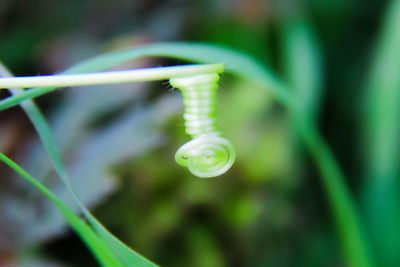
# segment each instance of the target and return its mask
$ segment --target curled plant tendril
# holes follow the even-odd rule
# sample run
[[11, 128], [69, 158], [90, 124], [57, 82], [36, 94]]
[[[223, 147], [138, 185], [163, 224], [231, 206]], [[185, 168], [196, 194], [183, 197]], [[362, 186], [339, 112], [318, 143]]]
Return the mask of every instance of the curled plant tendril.
[[177, 163], [188, 168], [191, 173], [202, 178], [209, 178], [218, 176], [224, 173], [232, 166], [235, 159], [235, 151], [231, 142], [225, 138], [221, 137], [222, 133], [218, 131], [216, 113], [216, 92], [218, 85], [219, 75], [216, 73], [206, 73], [194, 76], [173, 78], [169, 79], [171, 85], [181, 90], [183, 97], [183, 101], [185, 108], [184, 118], [185, 120], [185, 130], [193, 139], [179, 148], [175, 155], [175, 159]]
[[225, 173], [232, 165], [235, 159], [235, 153], [233, 145], [227, 139], [216, 136], [200, 136], [188, 142], [178, 149], [175, 155], [175, 159], [177, 163], [188, 168], [191, 173], [202, 178], [211, 178]]

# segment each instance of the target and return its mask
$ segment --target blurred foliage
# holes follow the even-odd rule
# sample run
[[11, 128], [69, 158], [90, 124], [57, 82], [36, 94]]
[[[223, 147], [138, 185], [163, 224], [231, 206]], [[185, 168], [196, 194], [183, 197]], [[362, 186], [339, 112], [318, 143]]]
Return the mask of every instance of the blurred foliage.
[[[166, 84], [152, 83], [65, 89], [36, 100], [50, 120], [54, 134], [79, 195], [109, 229], [133, 248], [158, 263], [168, 266], [343, 266], [344, 262], [335, 235], [322, 191], [307, 157], [302, 152], [287, 113], [265, 91], [246, 81], [223, 76], [219, 92], [218, 113], [221, 128], [237, 149], [237, 161], [230, 172], [220, 178], [209, 180], [196, 179], [173, 161], [174, 151], [189, 139], [184, 133], [180, 92], [170, 91]], [[358, 193], [362, 175], [363, 158], [359, 133], [363, 90], [363, 80], [386, 1], [324, 1], [320, 0], [300, 1], [224, 0], [218, 1], [140, 0], [20, 1], [2, 0], [0, 7], [0, 57], [17, 75], [32, 75], [58, 72], [70, 65], [95, 54], [145, 43], [169, 40], [193, 40], [225, 44], [248, 53], [268, 64], [281, 77], [291, 80], [288, 57], [284, 49], [298, 49], [297, 42], [285, 38], [285, 31], [293, 20], [303, 16], [312, 24], [321, 45], [325, 66], [318, 71], [327, 75], [316, 86], [319, 96], [309, 100], [321, 124], [322, 129], [349, 178], [352, 189]], [[88, 251], [63, 249], [79, 246], [80, 241], [66, 229], [66, 225], [52, 206], [27, 184], [0, 166], [0, 266], [83, 266], [94, 263]], [[18, 162], [36, 177], [40, 177], [62, 199], [68, 198], [56, 179], [49, 160], [41, 148], [33, 130], [20, 110], [14, 108], [2, 112], [0, 119], [0, 150], [14, 155]], [[120, 68], [129, 68], [183, 63], [175, 61], [152, 61], [133, 62]], [[2, 90], [0, 98], [9, 96]]]

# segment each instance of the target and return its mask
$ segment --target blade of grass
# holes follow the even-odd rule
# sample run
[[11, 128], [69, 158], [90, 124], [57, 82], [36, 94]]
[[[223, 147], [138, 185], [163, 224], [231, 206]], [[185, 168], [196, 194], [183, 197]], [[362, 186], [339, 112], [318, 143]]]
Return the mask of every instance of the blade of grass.
[[[31, 100], [26, 100], [20, 104], [31, 121], [39, 135], [40, 138], [45, 148], [51, 159], [57, 173], [66, 186], [66, 188], [80, 208], [86, 218], [95, 230], [98, 236], [102, 239], [105, 244], [114, 254], [122, 264], [124, 266], [136, 266], [140, 267], [153, 266], [157, 266], [139, 254], [132, 250], [111, 234], [86, 208], [79, 199], [70, 181], [69, 176], [62, 161], [53, 137], [51, 133], [51, 130], [46, 120], [35, 103]], [[11, 73], [0, 63], [0, 74], [4, 77], [12, 77]], [[11, 88], [10, 91], [15, 95], [23, 94], [24, 90], [17, 88]]]
[[0, 160], [2, 161], [35, 187], [49, 199], [59, 210], [74, 230], [80, 237], [88, 247], [94, 255], [99, 262], [104, 266], [122, 266], [117, 259], [98, 237], [90, 226], [89, 226], [78, 216], [71, 210], [67, 206], [42, 184], [36, 179], [31, 176], [24, 170], [14, 162], [1, 152], [0, 154]]
[[[291, 88], [301, 104], [304, 112], [307, 116], [294, 116], [294, 122], [298, 128], [302, 128], [303, 138], [314, 155], [331, 155], [330, 151], [326, 151], [327, 147], [313, 126], [308, 121], [300, 122], [308, 118], [317, 118], [322, 94], [322, 62], [319, 44], [315, 37], [311, 27], [302, 17], [292, 19], [283, 22], [281, 29], [282, 43], [282, 54], [284, 74]], [[337, 181], [344, 179], [339, 169], [334, 163], [334, 159], [329, 160], [321, 160], [318, 165], [323, 177], [332, 176], [338, 177], [335, 179], [326, 179], [326, 184], [330, 189], [326, 191], [330, 194], [330, 198], [337, 198], [335, 204], [331, 204], [334, 211], [338, 216], [337, 221], [340, 228], [348, 228], [340, 231], [342, 237], [348, 250], [354, 250], [351, 253], [357, 254], [358, 242], [362, 242], [364, 237], [360, 236], [360, 229], [356, 229], [359, 219], [352, 214], [355, 208], [348, 205], [350, 201], [354, 207], [352, 199], [348, 199], [342, 192], [348, 191], [345, 184]], [[366, 253], [365, 248], [358, 247], [361, 252], [358, 260], [353, 260], [352, 266], [366, 266], [358, 264], [369, 264], [367, 257], [363, 262], [363, 256], [361, 253]], [[352, 217], [347, 224], [346, 214]], [[295, 144], [297, 144], [298, 136], [295, 136]], [[352, 239], [351, 236], [359, 238], [358, 240]], [[295, 148], [295, 153], [300, 151]]]
[[400, 202], [399, 194], [400, 178], [400, 167], [399, 163], [400, 153], [400, 118], [399, 114], [400, 88], [400, 0], [390, 2], [383, 24], [381, 35], [378, 41], [366, 90], [367, 98], [363, 133], [366, 150], [365, 157], [365, 180], [363, 188], [363, 203], [372, 237], [374, 241], [374, 247], [379, 257], [379, 263], [383, 266], [400, 266], [400, 255], [398, 251], [400, 244], [400, 216], [398, 206]]
[[[363, 230], [355, 204], [344, 177], [332, 153], [319, 132], [313, 121], [304, 111], [302, 106], [288, 89], [286, 85], [279, 81], [266, 66], [245, 54], [223, 47], [213, 45], [180, 43], [161, 43], [107, 54], [96, 57], [78, 64], [63, 73], [79, 73], [101, 71], [139, 57], [160, 56], [200, 63], [225, 63], [227, 71], [248, 79], [266, 88], [280, 102], [288, 108], [294, 118], [298, 130], [315, 161], [320, 171], [323, 185], [327, 193], [327, 198], [331, 208], [343, 246], [344, 251], [349, 266], [371, 266], [371, 260]], [[36, 88], [27, 91], [22, 95], [3, 100], [0, 104], [0, 110], [15, 105], [23, 100], [38, 96], [56, 89], [54, 88]]]
[[[299, 131], [312, 154], [313, 154], [325, 182], [326, 189], [331, 203], [331, 207], [336, 215], [336, 220], [343, 243], [351, 266], [365, 266], [372, 265], [372, 258], [366, 238], [366, 234], [361, 226], [360, 218], [356, 210], [354, 201], [344, 181], [344, 177], [333, 156], [311, 120], [317, 118], [321, 98], [322, 68], [322, 61], [320, 48], [311, 27], [303, 17], [293, 18], [283, 23], [282, 28], [284, 71], [288, 80], [288, 83], [301, 107], [298, 111], [292, 113], [295, 123], [300, 130]], [[304, 112], [303, 117], [300, 112]]]

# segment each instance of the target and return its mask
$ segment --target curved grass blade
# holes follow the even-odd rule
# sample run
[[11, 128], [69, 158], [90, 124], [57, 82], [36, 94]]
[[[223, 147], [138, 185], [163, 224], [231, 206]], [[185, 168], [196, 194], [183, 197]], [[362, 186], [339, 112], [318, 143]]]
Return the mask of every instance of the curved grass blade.
[[78, 216], [71, 210], [59, 199], [50, 191], [42, 184], [36, 179], [31, 176], [24, 170], [14, 162], [2, 153], [0, 153], [0, 160], [2, 161], [35, 187], [49, 199], [59, 210], [70, 225], [74, 230], [80, 237], [89, 248], [92, 252], [98, 261], [104, 266], [122, 266], [119, 261], [104, 244], [98, 237], [91, 227]]
[[[35, 128], [45, 148], [51, 159], [57, 173], [66, 186], [67, 189], [77, 204], [88, 221], [92, 226], [98, 236], [119, 260], [123, 266], [147, 267], [156, 265], [151, 262], [125, 245], [108, 231], [86, 208], [79, 199], [70, 181], [69, 176], [63, 163], [59, 152], [58, 151], [57, 146], [51, 133], [51, 130], [46, 120], [40, 110], [32, 100], [26, 100], [21, 103], [21, 106], [28, 116]], [[9, 77], [12, 76], [4, 66], [0, 62], [0, 75]], [[11, 88], [10, 91], [17, 96], [24, 93], [24, 90], [17, 88]]]
[[[299, 130], [313, 155], [318, 164], [322, 177], [325, 181], [326, 190], [330, 196], [331, 207], [336, 215], [336, 221], [347, 253], [349, 266], [368, 266], [372, 265], [372, 256], [370, 253], [369, 246], [366, 241], [366, 234], [363, 229], [355, 207], [354, 201], [344, 181], [344, 176], [341, 172], [332, 154], [312, 122], [310, 122], [311, 118], [317, 119], [322, 92], [322, 64], [321, 51], [310, 24], [309, 25], [305, 19], [301, 18], [293, 18], [283, 23], [282, 31], [284, 70], [290, 86], [299, 102], [305, 115], [298, 117], [297, 112], [293, 112], [295, 115], [295, 123], [297, 123], [299, 128], [305, 127], [303, 131]], [[346, 212], [350, 217], [346, 223]], [[325, 159], [318, 159], [319, 155], [327, 158]], [[309, 122], [301, 122], [301, 120], [309, 120]], [[327, 159], [331, 156], [331, 160]]]
[[[102, 71], [134, 59], [145, 57], [167, 57], [200, 63], [213, 62], [223, 63], [227, 67], [227, 71], [247, 78], [263, 85], [267, 85], [270, 92], [281, 102], [290, 105], [294, 103], [287, 103], [295, 100], [290, 93], [263, 64], [243, 53], [219, 46], [203, 44], [175, 43], [160, 43], [131, 49], [127, 50], [104, 54], [82, 62], [61, 73], [66, 74], [84, 73]], [[0, 101], [0, 111], [14, 106], [26, 99], [31, 99], [48, 93], [59, 88], [56, 87], [41, 87], [27, 90], [22, 94], [10, 97]]]
[[[266, 88], [275, 98], [289, 109], [293, 116], [298, 130], [305, 144], [314, 158], [321, 174], [322, 182], [326, 191], [328, 200], [342, 241], [349, 266], [370, 266], [371, 262], [362, 226], [354, 202], [347, 186], [343, 175], [332, 153], [320, 134], [312, 119], [308, 115], [296, 98], [288, 89], [286, 85], [281, 82], [260, 62], [242, 53], [223, 47], [213, 45], [181, 43], [165, 43], [146, 46], [102, 55], [83, 62], [69, 69], [63, 73], [77, 73], [101, 71], [131, 60], [142, 57], [155, 56], [167, 57], [200, 63], [225, 63], [228, 72], [244, 77]], [[4, 100], [0, 103], [0, 110], [17, 104], [23, 100], [35, 97], [55, 90], [55, 88], [37, 88], [26, 91], [20, 95]]]

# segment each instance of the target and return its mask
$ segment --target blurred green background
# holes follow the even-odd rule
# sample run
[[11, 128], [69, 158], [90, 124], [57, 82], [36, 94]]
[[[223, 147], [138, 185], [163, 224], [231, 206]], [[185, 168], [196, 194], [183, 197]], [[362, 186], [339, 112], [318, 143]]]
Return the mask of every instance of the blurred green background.
[[[346, 266], [344, 258], [324, 192], [314, 166], [302, 146], [286, 110], [264, 90], [245, 80], [223, 75], [220, 84], [218, 108], [221, 129], [236, 147], [237, 161], [228, 173], [216, 179], [198, 179], [174, 162], [175, 150], [190, 139], [184, 132], [181, 97], [178, 90], [172, 90], [168, 84], [159, 82], [62, 89], [36, 100], [47, 117], [79, 195], [104, 225], [128, 245], [148, 258], [164, 266]], [[347, 176], [350, 189], [358, 199], [362, 199], [366, 160], [363, 153], [368, 149], [362, 131], [362, 119], [365, 115], [365, 86], [375, 45], [388, 1], [324, 0], [285, 0], [281, 1], [243, 0], [198, 1], [168, 0], [62, 0], [20, 1], [0, 0], [0, 59], [18, 76], [57, 73], [75, 63], [100, 53], [156, 42], [173, 41], [198, 41], [222, 44], [244, 51], [263, 62], [290, 85], [294, 80], [312, 76], [312, 83], [305, 80], [299, 96], [313, 115]], [[0, 266], [97, 266], [95, 260], [76, 235], [71, 232], [56, 209], [32, 187], [0, 164]], [[0, 150], [10, 155], [34, 176], [39, 178], [65, 201], [70, 201], [32, 127], [19, 107], [0, 112]], [[179, 61], [149, 59], [135, 61], [119, 67], [123, 69], [183, 64]], [[311, 39], [311, 50], [303, 50], [301, 33], [304, 28]], [[2, 90], [0, 98], [6, 98], [9, 94]], [[293, 57], [297, 59], [298, 65], [293, 65]], [[397, 251], [397, 240], [392, 250]]]

